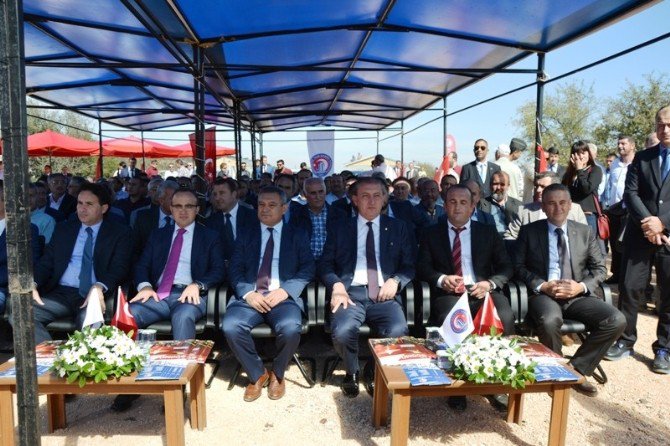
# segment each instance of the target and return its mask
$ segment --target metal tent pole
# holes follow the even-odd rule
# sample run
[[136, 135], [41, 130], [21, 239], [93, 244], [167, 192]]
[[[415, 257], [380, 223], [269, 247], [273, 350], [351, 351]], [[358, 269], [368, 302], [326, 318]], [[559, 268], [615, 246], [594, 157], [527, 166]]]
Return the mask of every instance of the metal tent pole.
[[144, 136], [144, 131], [141, 131], [141, 138], [142, 156], [142, 171], [146, 170], [145, 169], [145, 155]]
[[379, 135], [379, 130], [377, 130], [376, 133], [376, 153], [378, 156], [379, 152], [379, 142], [380, 144]]
[[[26, 445], [40, 445], [38, 401], [32, 301], [33, 277], [29, 207], [24, 204], [28, 203], [29, 167], [27, 145], [27, 129], [23, 8], [22, 0], [0, 0], [0, 124], [4, 141], [4, 160], [5, 165], [4, 192], [6, 227], [6, 238], [10, 299], [13, 320], [18, 410], [19, 444]], [[7, 430], [0, 433], [5, 438], [14, 435], [12, 422]], [[2, 426], [8, 425], [3, 419]]]
[[400, 150], [401, 148], [400, 157], [401, 165], [405, 166], [404, 165], [404, 120], [401, 120], [401, 129], [400, 138], [401, 136], [400, 143]]
[[101, 119], [98, 119], [98, 125], [99, 133], [98, 131], [99, 141], [99, 156], [100, 174], [100, 178], [104, 178], [104, 170], [103, 151], [102, 134], [102, 130]]
[[[253, 166], [255, 165], [256, 155], [256, 151], [257, 133], [255, 123], [251, 122], [251, 160], [252, 168], [254, 171]], [[253, 172], [252, 173], [252, 177], [254, 177]]]
[[[535, 145], [535, 149], [542, 144], [541, 135], [541, 124], [543, 117], [543, 100], [544, 86], [546, 79], [544, 70], [545, 64], [545, 53], [538, 53], [537, 93], [536, 100], [536, 117], [535, 122], [536, 126]], [[538, 174], [540, 167], [540, 159], [536, 153], [535, 158], [534, 172]]]
[[447, 97], [446, 95], [443, 99], [443, 114], [442, 118], [443, 128], [443, 156], [446, 156], [448, 148], [447, 143]]
[[196, 148], [194, 160], [197, 175], [199, 179], [196, 184], [196, 191], [199, 196], [200, 208], [200, 212], [204, 214], [205, 208], [205, 202], [206, 184], [201, 179], [205, 178], [205, 168], [204, 164], [205, 156], [205, 136], [204, 107], [205, 91], [202, 83], [204, 75], [202, 50], [198, 45], [193, 46], [194, 61], [196, 68], [196, 77], [194, 77], [194, 98], [195, 130], [195, 136]]

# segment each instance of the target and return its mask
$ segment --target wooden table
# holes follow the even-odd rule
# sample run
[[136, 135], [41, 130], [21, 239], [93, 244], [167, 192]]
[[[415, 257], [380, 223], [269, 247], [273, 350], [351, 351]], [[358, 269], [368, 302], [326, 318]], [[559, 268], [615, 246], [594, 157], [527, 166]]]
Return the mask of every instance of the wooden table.
[[371, 342], [370, 349], [375, 360], [375, 386], [372, 415], [374, 426], [379, 427], [387, 424], [389, 391], [392, 397], [391, 432], [391, 446], [407, 445], [409, 430], [410, 408], [411, 398], [431, 396], [440, 397], [475, 395], [510, 394], [506, 421], [519, 424], [522, 420], [523, 402], [523, 394], [548, 392], [552, 399], [548, 442], [548, 446], [563, 446], [565, 442], [570, 394], [570, 389], [573, 385], [584, 382], [584, 378], [580, 376], [579, 381], [567, 382], [546, 382], [529, 384], [523, 389], [514, 389], [509, 386], [493, 384], [475, 384], [458, 380], [447, 386], [410, 386], [410, 382], [400, 366], [382, 366], [379, 362]]
[[[48, 432], [52, 434], [53, 430], [66, 427], [65, 394], [162, 394], [164, 398], [167, 446], [181, 446], [185, 445], [184, 432], [184, 386], [189, 383], [190, 391], [190, 423], [192, 429], [203, 430], [206, 426], [206, 409], [204, 371], [204, 364], [190, 363], [178, 380], [135, 381], [135, 374], [119, 379], [99, 383], [89, 382], [81, 389], [77, 383], [68, 384], [66, 380], [52, 375], [38, 376], [38, 393], [47, 395], [48, 421]], [[14, 428], [13, 395], [16, 391], [16, 378], [0, 378], [0, 445], [7, 446], [14, 446]], [[9, 368], [14, 364], [6, 363], [0, 366], [0, 371]]]

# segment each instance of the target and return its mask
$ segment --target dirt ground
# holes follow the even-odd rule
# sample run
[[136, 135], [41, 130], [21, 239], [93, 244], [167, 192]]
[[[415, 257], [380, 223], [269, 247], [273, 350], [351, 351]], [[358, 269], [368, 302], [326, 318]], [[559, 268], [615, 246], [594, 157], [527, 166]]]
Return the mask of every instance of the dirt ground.
[[[227, 388], [236, 363], [227, 352], [224, 363], [207, 394], [207, 429], [195, 432], [184, 420], [186, 445], [213, 444], [238, 445], [386, 445], [390, 443], [390, 427], [374, 429], [371, 418], [372, 399], [363, 391], [356, 399], [343, 398], [338, 386], [344, 372], [338, 369], [328, 385], [309, 388], [296, 366], [292, 365], [287, 373], [287, 394], [282, 400], [270, 401], [265, 394], [254, 403], [245, 403], [242, 398], [246, 378], [242, 375], [230, 392]], [[615, 362], [602, 362], [610, 382], [598, 386], [599, 394], [593, 399], [574, 392], [570, 401], [567, 445], [667, 445], [670, 426], [670, 376], [654, 374], [649, 370], [653, 357], [651, 345], [655, 338], [657, 317], [649, 310], [641, 312], [638, 322], [639, 339], [634, 357]], [[468, 398], [468, 409], [461, 414], [448, 409], [444, 398], [417, 398], [412, 400], [409, 445], [545, 445], [548, 435], [550, 399], [546, 394], [525, 395], [523, 422], [518, 425], [505, 423], [503, 414], [494, 410], [483, 396]], [[79, 396], [67, 402], [67, 428], [42, 437], [42, 444], [48, 446], [122, 445], [136, 444], [146, 446], [166, 444], [162, 398], [144, 396], [127, 412], [120, 414], [110, 411], [113, 396]], [[335, 353], [320, 334], [307, 338], [300, 349], [302, 356], [317, 356], [319, 379], [325, 358]], [[46, 397], [40, 397], [41, 428], [46, 433]], [[577, 350], [574, 346], [565, 349], [564, 354]], [[0, 363], [8, 358], [0, 355]]]

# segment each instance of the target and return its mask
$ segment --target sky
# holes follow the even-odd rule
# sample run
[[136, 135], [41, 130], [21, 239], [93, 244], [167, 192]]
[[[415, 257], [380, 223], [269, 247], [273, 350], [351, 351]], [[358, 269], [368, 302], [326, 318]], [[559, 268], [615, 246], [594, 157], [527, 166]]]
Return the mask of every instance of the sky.
[[[670, 19], [670, 1], [663, 1], [645, 10], [547, 54], [545, 58], [545, 72], [552, 78], [651, 39], [668, 32]], [[520, 136], [521, 132], [513, 123], [518, 107], [529, 101], [535, 101], [536, 89], [531, 87], [447, 118], [447, 132], [455, 137], [460, 165], [473, 160], [472, 145], [477, 138], [487, 139], [491, 148], [509, 142], [512, 137]], [[559, 81], [545, 84], [545, 94], [553, 94], [559, 85], [576, 81], [592, 87], [597, 98], [612, 97], [626, 88], [628, 81], [634, 84], [644, 84], [644, 76], [652, 73], [670, 75], [670, 38], [659, 42]], [[447, 111], [454, 111], [534, 81], [535, 74], [496, 74], [447, 98]], [[430, 163], [437, 166], [442, 157], [443, 120], [438, 120], [404, 136], [404, 160]], [[264, 134], [264, 151], [271, 163], [281, 157], [288, 167], [296, 171], [301, 161], [308, 161], [306, 134], [302, 132], [276, 132]], [[335, 133], [335, 170], [340, 172], [351, 157], [359, 153], [364, 157], [374, 155], [377, 149], [376, 132], [347, 132]], [[380, 135], [379, 152], [389, 159], [399, 159], [401, 150], [399, 131], [381, 131]], [[440, 101], [438, 110], [426, 110], [405, 121], [404, 128], [406, 132], [442, 114]], [[187, 134], [193, 131], [193, 127], [185, 129], [184, 134], [155, 132], [145, 133], [145, 138], [155, 139], [184, 138], [180, 141], [161, 141], [172, 146], [189, 140]], [[537, 57], [533, 55], [510, 67], [537, 69]], [[218, 133], [217, 144], [233, 147], [232, 132]], [[250, 157], [249, 135], [243, 133], [243, 157]], [[107, 126], [103, 125], [103, 136], [119, 136], [117, 132], [104, 134]], [[399, 122], [391, 127], [399, 128]]]

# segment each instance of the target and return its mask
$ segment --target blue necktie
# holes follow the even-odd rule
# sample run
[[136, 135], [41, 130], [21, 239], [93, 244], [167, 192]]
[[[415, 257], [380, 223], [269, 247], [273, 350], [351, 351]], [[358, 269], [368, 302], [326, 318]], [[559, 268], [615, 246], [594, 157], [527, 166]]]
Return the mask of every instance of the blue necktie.
[[668, 153], [670, 149], [667, 148], [663, 150], [662, 155], [661, 174], [662, 179], [663, 183], [667, 178], [670, 171], [670, 157]]
[[82, 262], [79, 277], [79, 292], [82, 297], [86, 297], [92, 285], [93, 255], [93, 231], [91, 227], [86, 227], [87, 237], [84, 247], [82, 258]]

